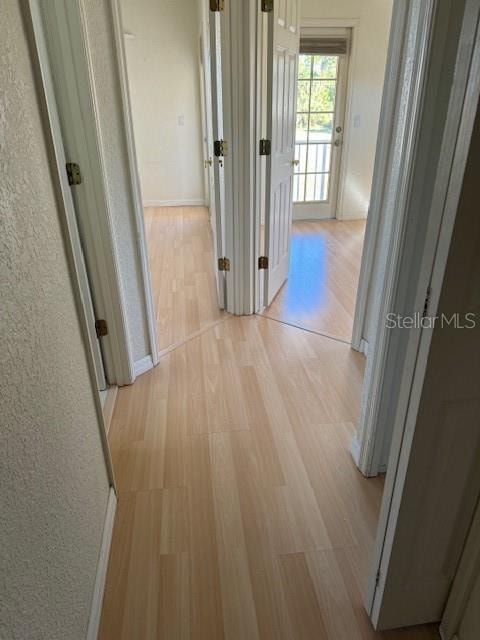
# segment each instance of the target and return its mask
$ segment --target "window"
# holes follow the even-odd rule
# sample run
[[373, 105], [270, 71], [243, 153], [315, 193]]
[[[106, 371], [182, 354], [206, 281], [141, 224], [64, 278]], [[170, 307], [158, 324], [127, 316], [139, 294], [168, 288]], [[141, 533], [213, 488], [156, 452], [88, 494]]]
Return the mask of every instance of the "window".
[[298, 90], [297, 107], [294, 183], [293, 198], [295, 202], [321, 202], [328, 201], [329, 193], [334, 123], [339, 61], [339, 55], [303, 54], [299, 56]]

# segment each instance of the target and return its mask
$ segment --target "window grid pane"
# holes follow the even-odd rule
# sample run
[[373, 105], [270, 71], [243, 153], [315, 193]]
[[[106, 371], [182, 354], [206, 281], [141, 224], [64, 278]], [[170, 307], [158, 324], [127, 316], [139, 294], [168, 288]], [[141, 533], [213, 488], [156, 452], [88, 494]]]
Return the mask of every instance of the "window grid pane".
[[[328, 196], [333, 136], [333, 126], [336, 92], [338, 64], [338, 56], [301, 55], [298, 84], [299, 96], [297, 102], [297, 126], [295, 152], [295, 158], [299, 163], [294, 170], [294, 202], [318, 202], [327, 200]], [[318, 110], [319, 105], [324, 109]]]

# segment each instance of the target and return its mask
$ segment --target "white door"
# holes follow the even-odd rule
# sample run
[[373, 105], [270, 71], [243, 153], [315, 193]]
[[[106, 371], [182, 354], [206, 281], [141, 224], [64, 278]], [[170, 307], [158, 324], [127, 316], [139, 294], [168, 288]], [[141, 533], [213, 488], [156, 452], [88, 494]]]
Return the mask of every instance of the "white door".
[[104, 391], [107, 387], [106, 380], [100, 344], [96, 329], [96, 321], [90, 286], [78, 227], [77, 218], [72, 193], [73, 188], [69, 184], [66, 171], [66, 157], [60, 122], [46, 44], [40, 7], [38, 0], [30, 0], [30, 5], [34, 27], [34, 35], [39, 56], [46, 95], [48, 114], [51, 126], [56, 160], [61, 186], [63, 203], [68, 227], [70, 243], [73, 251], [73, 259], [79, 285], [82, 305], [87, 326], [90, 346], [93, 357], [98, 391]]
[[289, 254], [292, 217], [293, 175], [295, 148], [295, 122], [299, 41], [299, 0], [274, 1], [274, 9], [270, 16], [270, 31], [268, 56], [269, 66], [269, 93], [267, 101], [268, 117], [268, 136], [271, 141], [271, 153], [267, 167], [267, 195], [265, 229], [265, 243], [268, 253], [268, 268], [265, 272], [265, 304], [269, 305], [287, 278], [289, 267]]
[[336, 217], [339, 171], [343, 139], [348, 58], [349, 29], [303, 29], [301, 35], [298, 77], [294, 182], [293, 189], [293, 219], [327, 219]]
[[203, 123], [203, 141], [206, 195], [209, 209], [209, 215], [213, 238], [214, 254], [214, 270], [216, 277], [219, 306], [224, 309], [224, 296], [225, 290], [223, 278], [221, 278], [217, 267], [219, 257], [223, 257], [223, 247], [221, 242], [222, 224], [221, 216], [222, 210], [217, 208], [217, 198], [215, 179], [214, 154], [214, 97], [212, 90], [217, 83], [213, 84], [212, 74], [216, 72], [212, 63], [209, 12], [208, 1], [202, 0], [202, 21], [201, 50], [201, 72]]
[[[214, 141], [224, 141], [224, 130], [222, 80], [222, 49], [221, 26], [221, 13], [210, 11], [207, 6], [209, 17], [209, 53], [205, 61], [205, 67], [209, 62], [210, 70], [210, 90], [208, 94], [211, 98], [209, 106], [212, 116], [211, 122], [212, 126], [211, 138], [209, 142], [209, 152], [213, 167], [213, 195], [210, 205], [215, 216], [214, 235], [216, 246], [216, 260], [225, 257], [225, 186], [224, 160], [223, 156], [214, 154]], [[226, 271], [218, 271], [215, 263], [215, 270], [217, 274], [219, 305], [222, 309], [226, 308]], [[208, 6], [208, 0], [203, 3]]]

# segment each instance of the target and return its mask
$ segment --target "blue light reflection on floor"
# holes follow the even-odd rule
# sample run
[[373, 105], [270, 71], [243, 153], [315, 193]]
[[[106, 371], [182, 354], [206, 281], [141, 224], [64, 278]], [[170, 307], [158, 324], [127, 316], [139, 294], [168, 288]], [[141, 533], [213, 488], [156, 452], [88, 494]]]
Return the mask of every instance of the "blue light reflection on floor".
[[327, 264], [325, 238], [316, 232], [311, 234], [292, 234], [291, 240], [289, 273], [284, 304], [284, 310], [290, 316], [303, 316], [319, 310], [325, 303], [326, 289], [325, 284]]

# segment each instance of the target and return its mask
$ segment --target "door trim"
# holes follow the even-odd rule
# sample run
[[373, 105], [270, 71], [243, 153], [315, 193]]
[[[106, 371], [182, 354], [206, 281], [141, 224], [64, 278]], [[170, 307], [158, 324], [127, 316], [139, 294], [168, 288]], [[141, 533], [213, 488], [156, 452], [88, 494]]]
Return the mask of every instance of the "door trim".
[[108, 479], [111, 486], [115, 492], [115, 480], [112, 461], [108, 442], [102, 403], [97, 386], [94, 357], [91, 349], [88, 322], [83, 301], [82, 290], [74, 249], [70, 236], [69, 221], [62, 189], [62, 179], [57, 161], [57, 144], [59, 128], [57, 130], [50, 111], [47, 88], [44, 75], [46, 66], [49, 62], [46, 50], [42, 45], [39, 36], [43, 29], [39, 7], [39, 0], [29, 0], [22, 4], [22, 11], [32, 58], [32, 65], [37, 85], [37, 92], [46, 142], [46, 146], [59, 213], [59, 220], [64, 236], [65, 251], [69, 265], [69, 270], [73, 293], [78, 315], [78, 319], [84, 345], [92, 393], [93, 397]]
[[135, 219], [137, 244], [141, 268], [142, 281], [152, 366], [154, 367], [159, 363], [157, 329], [153, 296], [150, 265], [147, 242], [141, 190], [137, 161], [131, 104], [128, 81], [128, 76], [120, 5], [119, 0], [111, 0], [110, 5], [115, 47], [116, 61], [119, 79], [122, 109], [123, 126], [127, 150], [129, 179], [132, 204]]
[[[110, 333], [101, 340], [108, 383], [121, 385], [130, 384], [134, 381], [134, 366], [126, 312], [126, 305], [119, 266], [119, 259], [114, 240], [115, 230], [109, 201], [105, 190], [106, 180], [104, 161], [100, 145], [100, 125], [97, 111], [90, 50], [85, 28], [85, 8], [82, 0], [52, 5], [45, 3], [40, 15], [53, 25], [52, 59], [62, 70], [61, 86], [64, 105], [59, 105], [59, 110], [74, 138], [70, 149], [83, 165], [82, 171], [88, 181], [88, 189], [84, 195], [89, 204], [81, 209], [86, 222], [84, 232], [85, 242], [93, 258], [89, 264], [89, 273], [92, 291], [96, 303], [98, 316], [107, 319]], [[76, 117], [74, 110], [78, 110], [80, 117]]]
[[[428, 213], [428, 226], [425, 244], [422, 248], [418, 282], [415, 288], [415, 310], [422, 309], [427, 285], [430, 284], [429, 315], [434, 317], [437, 312], [448, 255], [472, 133], [480, 97], [480, 0], [467, 0], [455, 65], [454, 77], [444, 126], [438, 166], [434, 179], [434, 189]], [[427, 328], [420, 331], [409, 331], [407, 349], [404, 364], [399, 374], [399, 400], [394, 416], [394, 434], [372, 563], [366, 605], [375, 626], [378, 620], [389, 560], [396, 529], [398, 510], [403, 491], [414, 434], [433, 331]], [[429, 12], [427, 32], [432, 29], [439, 0], [429, 0], [429, 7], [422, 4], [422, 9]], [[430, 62], [429, 74], [435, 76], [435, 71], [440, 72], [443, 61], [432, 58]], [[426, 156], [427, 149], [421, 149]]]

